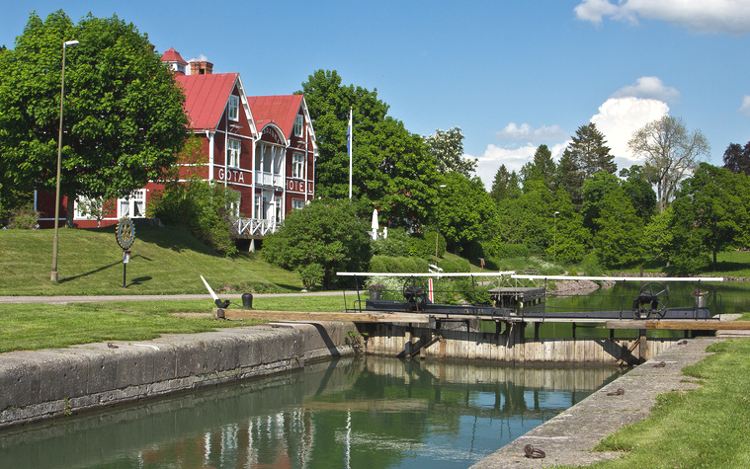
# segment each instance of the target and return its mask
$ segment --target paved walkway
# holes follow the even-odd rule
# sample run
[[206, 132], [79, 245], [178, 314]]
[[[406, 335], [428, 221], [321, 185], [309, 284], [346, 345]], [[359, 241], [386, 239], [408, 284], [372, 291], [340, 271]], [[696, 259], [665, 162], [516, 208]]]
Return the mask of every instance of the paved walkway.
[[[601, 439], [624, 426], [641, 420], [648, 416], [658, 394], [678, 390], [692, 389], [697, 386], [693, 380], [687, 379], [682, 373], [683, 367], [697, 362], [709, 355], [705, 350], [708, 345], [720, 339], [710, 338], [696, 338], [682, 344], [678, 343], [647, 362], [637, 367], [572, 407], [478, 462], [471, 468], [537, 468], [563, 465], [568, 466], [588, 465], [604, 460], [618, 457], [621, 453], [592, 451]], [[529, 459], [524, 456], [524, 447], [527, 443], [544, 450], [547, 456], [543, 459]], [[625, 391], [620, 395], [606, 395], [619, 389]]]
[[[57, 304], [76, 303], [144, 301], [195, 300], [210, 299], [208, 293], [202, 294], [184, 294], [162, 295], [155, 294], [133, 295], [84, 295], [38, 296], [0, 296], [0, 304]], [[318, 296], [343, 296], [343, 291], [321, 291], [317, 292], [262, 293], [253, 294], [254, 298], [293, 297]], [[223, 299], [241, 299], [241, 294], [218, 294]], [[346, 295], [356, 297], [356, 292], [347, 290]]]

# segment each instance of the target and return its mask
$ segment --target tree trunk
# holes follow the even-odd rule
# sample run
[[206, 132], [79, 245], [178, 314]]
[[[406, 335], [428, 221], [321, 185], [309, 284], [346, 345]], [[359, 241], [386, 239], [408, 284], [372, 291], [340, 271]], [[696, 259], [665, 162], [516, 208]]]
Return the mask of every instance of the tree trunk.
[[712, 251], [713, 257], [713, 266], [715, 267], [717, 264], [717, 252], [715, 249]]
[[66, 208], [66, 226], [69, 228], [73, 228], [74, 206], [75, 196], [69, 194], [67, 199]]

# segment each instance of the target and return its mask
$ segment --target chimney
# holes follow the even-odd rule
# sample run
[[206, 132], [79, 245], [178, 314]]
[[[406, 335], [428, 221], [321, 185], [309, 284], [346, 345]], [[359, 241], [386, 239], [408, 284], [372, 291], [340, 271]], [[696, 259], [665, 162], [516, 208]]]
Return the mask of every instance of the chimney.
[[190, 75], [203, 75], [212, 74], [213, 68], [213, 64], [207, 60], [203, 56], [199, 59], [191, 60], [190, 63]]

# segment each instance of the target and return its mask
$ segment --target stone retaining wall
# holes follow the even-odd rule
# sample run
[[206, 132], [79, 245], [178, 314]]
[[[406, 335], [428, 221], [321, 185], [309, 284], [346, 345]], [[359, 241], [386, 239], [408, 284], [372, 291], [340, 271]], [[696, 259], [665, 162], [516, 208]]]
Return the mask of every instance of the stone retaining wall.
[[0, 428], [95, 408], [304, 367], [309, 361], [353, 354], [352, 337], [357, 331], [353, 323], [321, 323], [307, 324], [273, 324], [269, 326], [238, 328], [197, 334], [167, 335], [150, 341], [97, 343], [74, 346], [69, 348], [3, 353], [0, 362]]

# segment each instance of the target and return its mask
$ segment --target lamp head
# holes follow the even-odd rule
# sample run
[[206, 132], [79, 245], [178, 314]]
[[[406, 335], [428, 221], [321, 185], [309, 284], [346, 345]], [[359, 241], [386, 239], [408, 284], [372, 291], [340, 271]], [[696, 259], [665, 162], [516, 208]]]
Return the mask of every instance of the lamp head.
[[77, 40], [68, 40], [70, 41], [65, 41], [63, 44], [64, 47], [75, 46], [79, 44], [79, 41]]

